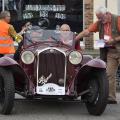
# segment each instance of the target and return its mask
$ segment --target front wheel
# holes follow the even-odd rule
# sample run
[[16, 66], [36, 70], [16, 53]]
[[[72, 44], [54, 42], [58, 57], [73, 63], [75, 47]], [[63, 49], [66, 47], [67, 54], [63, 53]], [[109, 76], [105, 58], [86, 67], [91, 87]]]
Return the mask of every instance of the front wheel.
[[15, 94], [14, 81], [12, 73], [11, 74], [10, 70], [7, 70], [3, 68], [0, 68], [0, 112], [3, 114], [10, 114], [14, 105], [14, 96]]
[[85, 104], [86, 104], [87, 109], [90, 114], [95, 115], [101, 115], [104, 111], [106, 107], [107, 103], [108, 95], [108, 81], [106, 76], [106, 72], [107, 71], [103, 70], [98, 72], [94, 71], [94, 75], [92, 77], [89, 81], [88, 88], [89, 86], [90, 92], [86, 95], [85, 96], [85, 97], [87, 101]]

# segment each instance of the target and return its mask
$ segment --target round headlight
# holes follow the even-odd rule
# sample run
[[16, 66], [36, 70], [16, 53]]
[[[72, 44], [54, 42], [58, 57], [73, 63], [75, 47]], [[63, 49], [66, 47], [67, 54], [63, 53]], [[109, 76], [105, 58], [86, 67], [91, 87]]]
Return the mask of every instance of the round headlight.
[[80, 64], [82, 60], [82, 54], [81, 53], [77, 51], [72, 51], [74, 52], [71, 52], [69, 56], [69, 60], [71, 64], [76, 65]]
[[28, 64], [34, 63], [33, 62], [35, 57], [33, 53], [30, 51], [26, 51], [22, 53], [21, 58], [23, 62], [23, 63]]

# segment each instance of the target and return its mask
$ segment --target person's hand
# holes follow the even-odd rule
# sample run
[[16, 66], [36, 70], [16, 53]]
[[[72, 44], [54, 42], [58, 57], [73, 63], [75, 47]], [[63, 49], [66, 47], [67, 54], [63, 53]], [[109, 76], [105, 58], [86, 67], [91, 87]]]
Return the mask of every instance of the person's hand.
[[105, 40], [105, 42], [107, 45], [111, 45], [115, 43], [115, 40], [113, 39], [108, 39], [110, 40]]
[[89, 36], [91, 32], [90, 33], [88, 29], [86, 29], [84, 30], [78, 34], [75, 38], [76, 41], [80, 41], [80, 39], [84, 37], [88, 37]]
[[23, 40], [23, 39], [22, 35], [18, 34], [17, 34], [15, 38], [16, 42], [19, 43]]
[[75, 41], [78, 41], [79, 40], [79, 36], [78, 35], [75, 37]]

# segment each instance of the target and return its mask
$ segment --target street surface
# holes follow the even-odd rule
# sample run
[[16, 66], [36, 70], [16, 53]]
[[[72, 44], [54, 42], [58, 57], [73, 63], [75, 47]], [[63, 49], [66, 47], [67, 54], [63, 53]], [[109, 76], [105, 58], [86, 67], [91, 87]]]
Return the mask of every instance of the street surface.
[[[27, 100], [19, 100], [19, 99], [15, 101], [15, 105], [14, 109], [12, 113], [12, 115], [4, 116], [5, 115], [0, 115], [0, 120], [120, 120], [120, 93], [118, 94], [117, 95], [118, 101], [119, 101], [117, 105], [108, 105], [103, 115], [99, 116], [98, 117], [89, 115], [85, 106], [83, 103], [75, 102], [50, 102], [46, 101], [46, 102], [41, 101]], [[19, 96], [16, 97], [19, 98]]]

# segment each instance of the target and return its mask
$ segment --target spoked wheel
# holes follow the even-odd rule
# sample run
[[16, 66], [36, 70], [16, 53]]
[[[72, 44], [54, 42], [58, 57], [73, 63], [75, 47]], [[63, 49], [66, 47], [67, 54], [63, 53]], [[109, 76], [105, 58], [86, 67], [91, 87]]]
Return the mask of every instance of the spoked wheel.
[[90, 114], [95, 115], [101, 115], [104, 111], [106, 107], [107, 103], [108, 95], [108, 80], [106, 78], [106, 72], [104, 71], [98, 71], [100, 72], [95, 72], [95, 74], [89, 82], [88, 86], [90, 90], [90, 92], [86, 95], [85, 96], [85, 97], [87, 101], [85, 104], [86, 104], [87, 109]]
[[15, 93], [14, 86], [14, 81], [12, 73], [10, 71], [3, 69], [5, 68], [0, 68], [0, 111], [2, 114], [6, 114], [6, 115], [11, 113], [12, 109], [14, 105], [14, 97]]

